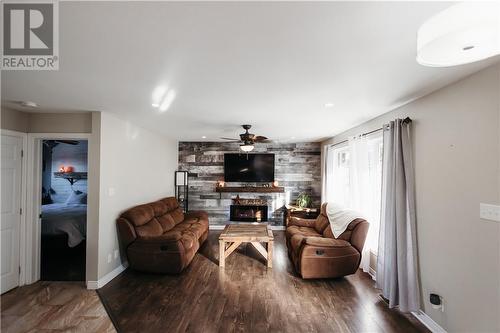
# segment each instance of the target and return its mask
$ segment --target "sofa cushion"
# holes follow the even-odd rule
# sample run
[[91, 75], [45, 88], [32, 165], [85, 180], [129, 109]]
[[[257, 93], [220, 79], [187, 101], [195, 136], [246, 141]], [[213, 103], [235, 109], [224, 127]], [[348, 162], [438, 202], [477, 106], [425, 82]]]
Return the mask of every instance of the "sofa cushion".
[[300, 249], [305, 239], [307, 237], [301, 234], [295, 234], [290, 238], [290, 242], [291, 250], [297, 255], [300, 251]]
[[157, 218], [162, 228], [163, 232], [165, 232], [169, 231], [173, 228], [175, 227], [175, 223], [172, 217], [169, 213], [167, 213], [165, 214], [157, 217]]
[[181, 208], [179, 207], [177, 207], [177, 208], [170, 212], [170, 214], [172, 217], [176, 225], [184, 221], [184, 214]]
[[163, 234], [163, 230], [160, 224], [156, 218], [153, 218], [153, 219], [147, 222], [147, 223], [140, 226], [136, 226], [135, 230], [138, 237], [151, 237], [160, 236]]
[[186, 233], [190, 233], [194, 235], [197, 239], [201, 237], [208, 229], [208, 226], [206, 226], [199, 222], [195, 221], [191, 221], [191, 223], [187, 222], [184, 222], [179, 224], [175, 226], [172, 230], [179, 232], [183, 233], [182, 234]]
[[350, 243], [344, 240], [335, 239], [322, 237], [306, 237], [304, 241], [305, 244], [307, 245], [321, 247], [333, 247], [337, 248], [344, 247], [351, 247]]
[[159, 200], [162, 201], [167, 207], [168, 211], [171, 211], [176, 209], [179, 205], [175, 197], [169, 197]]
[[189, 231], [184, 231], [181, 236], [181, 242], [183, 245], [185, 250], [188, 250], [192, 248], [198, 241], [198, 237], [193, 233]]
[[121, 216], [126, 219], [135, 226], [141, 226], [149, 222], [155, 216], [153, 208], [150, 204], [144, 204], [132, 208], [124, 212]]
[[314, 228], [306, 227], [295, 226], [291, 226], [286, 229], [286, 236], [288, 239], [297, 234], [299, 234], [305, 236], [321, 236]]
[[[350, 241], [352, 234], [353, 229], [360, 223], [366, 220], [362, 219], [356, 219], [349, 224], [347, 228], [337, 239], [341, 240]], [[331, 229], [331, 227], [329, 227], [325, 229], [323, 233], [323, 237], [330, 238], [335, 238]]]
[[317, 232], [321, 234], [327, 229], [330, 225], [328, 218], [327, 219], [326, 215], [320, 214], [316, 219], [314, 227]]
[[159, 201], [153, 202], [149, 204], [147, 205], [150, 205], [153, 209], [155, 218], [156, 217], [161, 216], [167, 213], [168, 212], [168, 208], [166, 204], [160, 200]]

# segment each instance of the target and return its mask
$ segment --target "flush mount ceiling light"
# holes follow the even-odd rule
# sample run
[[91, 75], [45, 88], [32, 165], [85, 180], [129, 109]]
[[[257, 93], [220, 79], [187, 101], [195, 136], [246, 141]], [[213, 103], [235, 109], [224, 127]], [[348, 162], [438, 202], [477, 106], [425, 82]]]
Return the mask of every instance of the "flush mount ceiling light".
[[242, 144], [244, 145], [240, 145], [240, 149], [245, 152], [251, 152], [254, 148], [254, 146], [250, 144]]
[[417, 42], [417, 62], [425, 66], [438, 67], [446, 67], [460, 65], [479, 61], [500, 54], [500, 2], [493, 1], [489, 2], [475, 2], [471, 1], [457, 4], [448, 8], [429, 19], [418, 29]]

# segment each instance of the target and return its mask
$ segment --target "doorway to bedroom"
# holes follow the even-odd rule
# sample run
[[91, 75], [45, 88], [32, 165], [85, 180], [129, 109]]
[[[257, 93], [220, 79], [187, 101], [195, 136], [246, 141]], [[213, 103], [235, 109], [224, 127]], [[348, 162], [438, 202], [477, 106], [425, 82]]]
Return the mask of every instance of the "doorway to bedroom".
[[40, 280], [47, 281], [85, 281], [86, 263], [87, 191], [88, 140], [56, 139], [43, 139], [41, 143], [42, 162], [40, 171], [41, 185], [40, 229], [41, 233], [40, 246]]

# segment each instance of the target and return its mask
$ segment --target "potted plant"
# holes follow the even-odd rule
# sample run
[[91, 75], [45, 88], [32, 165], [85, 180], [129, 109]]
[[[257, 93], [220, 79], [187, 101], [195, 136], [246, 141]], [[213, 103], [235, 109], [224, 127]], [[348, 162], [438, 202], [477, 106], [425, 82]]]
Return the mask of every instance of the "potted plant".
[[296, 204], [297, 206], [301, 208], [309, 208], [312, 202], [311, 198], [308, 194], [304, 193], [302, 193], [297, 197]]

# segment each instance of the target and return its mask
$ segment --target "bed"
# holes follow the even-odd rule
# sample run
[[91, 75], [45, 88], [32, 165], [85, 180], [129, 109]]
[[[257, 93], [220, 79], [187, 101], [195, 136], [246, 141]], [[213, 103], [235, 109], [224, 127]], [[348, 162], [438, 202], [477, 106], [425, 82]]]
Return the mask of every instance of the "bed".
[[72, 248], [84, 241], [86, 237], [86, 228], [87, 204], [76, 204], [54, 203], [52, 204], [42, 205], [42, 215], [41, 230], [42, 236], [54, 236], [67, 234], [68, 246]]

